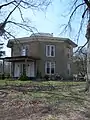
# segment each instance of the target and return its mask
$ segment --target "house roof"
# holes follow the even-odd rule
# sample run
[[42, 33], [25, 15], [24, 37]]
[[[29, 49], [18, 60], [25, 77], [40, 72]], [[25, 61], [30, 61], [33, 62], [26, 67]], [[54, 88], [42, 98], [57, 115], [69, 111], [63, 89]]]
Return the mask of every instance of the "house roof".
[[48, 36], [44, 36], [36, 35], [35, 36], [25, 37], [13, 39], [10, 39], [8, 42], [7, 47], [11, 47], [13, 43], [17, 43], [15, 44], [20, 43], [24, 43], [28, 42], [32, 41], [30, 42], [38, 41], [42, 41], [46, 42], [44, 41], [49, 42], [64, 42], [68, 43], [74, 47], [77, 47], [77, 44], [76, 44], [71, 40], [68, 38], [55, 37], [47, 35]]

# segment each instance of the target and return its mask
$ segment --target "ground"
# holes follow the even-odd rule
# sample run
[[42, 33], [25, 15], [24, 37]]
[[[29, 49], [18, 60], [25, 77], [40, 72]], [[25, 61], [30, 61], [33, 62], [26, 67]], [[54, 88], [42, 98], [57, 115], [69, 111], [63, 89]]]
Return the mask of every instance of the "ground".
[[15, 80], [17, 81], [5, 80], [0, 80], [0, 120], [90, 120], [90, 93], [85, 93], [83, 90], [85, 86], [85, 82], [69, 82], [51, 81], [42, 82], [28, 81], [21, 81]]

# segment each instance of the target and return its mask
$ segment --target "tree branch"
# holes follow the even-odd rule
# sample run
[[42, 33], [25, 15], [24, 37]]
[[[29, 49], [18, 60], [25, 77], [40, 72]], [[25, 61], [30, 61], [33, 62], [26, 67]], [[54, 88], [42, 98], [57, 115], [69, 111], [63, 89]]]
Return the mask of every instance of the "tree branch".
[[21, 0], [20, 1], [9, 14], [5, 20], [2, 25], [2, 28], [4, 28], [7, 22], [7, 21], [11, 15], [19, 5], [21, 2]]
[[[10, 11], [8, 10], [7, 14], [8, 13], [6, 17], [4, 19], [2, 23], [0, 23], [0, 36], [6, 35], [5, 34], [5, 28], [7, 23], [13, 23], [15, 25], [20, 26], [18, 27], [22, 28], [27, 31], [33, 32], [32, 28], [34, 28], [35, 30], [35, 28], [28, 25], [24, 19], [22, 8], [27, 9], [28, 8], [32, 10], [32, 9], [36, 10], [34, 9], [39, 9], [43, 10], [43, 8], [46, 9], [46, 8], [51, 2], [51, 0], [37, 0], [39, 1], [33, 0], [5, 0], [5, 2], [3, 2], [3, 5], [0, 5], [0, 9], [4, 7], [5, 6], [7, 6], [9, 8], [9, 5], [11, 7], [10, 10], [12, 11], [8, 12]], [[10, 17], [12, 14], [12, 13], [17, 9], [20, 15], [20, 17], [22, 21], [21, 22], [23, 23], [18, 23], [11, 21], [13, 20], [9, 21], [8, 20], [12, 18]]]
[[[19, 6], [17, 6], [18, 9], [19, 10], [22, 21], [25, 22], [25, 20], [24, 20], [22, 12]], [[16, 6], [16, 4], [15, 5], [14, 3], [12, 4]]]
[[71, 20], [74, 14], [79, 7], [85, 4], [86, 3], [82, 3], [77, 6], [75, 8], [72, 12], [69, 18], [67, 25], [65, 25], [64, 30], [60, 33], [64, 33], [62, 32], [66, 31], [66, 30], [69, 26], [70, 32], [71, 30], [71, 23], [70, 25], [71, 21]]
[[82, 17], [83, 19], [85, 15], [88, 10], [88, 8], [86, 8], [82, 15]]
[[7, 21], [7, 23], [11, 23], [27, 31], [33, 32], [32, 28], [33, 30], [34, 28], [37, 32], [37, 28], [36, 30], [35, 28], [28, 25], [24, 23], [25, 24], [19, 23], [17, 23], [13, 21]]
[[84, 0], [85, 2], [85, 3], [90, 10], [90, 1], [88, 0]]
[[77, 44], [80, 36], [80, 35], [82, 28], [82, 27], [84, 23], [84, 16], [81, 20], [79, 29], [77, 35], [77, 40], [76, 38], [77, 42]]
[[17, 1], [15, 1], [15, 0], [14, 1], [1, 5], [0, 4], [0, 9], [3, 7], [7, 6]]
[[85, 4], [86, 3], [82, 3], [77, 6], [75, 8], [71, 14], [69, 20], [69, 22], [76, 11], [79, 7]]
[[80, 48], [79, 46], [78, 49], [72, 54], [78, 53], [76, 52], [81, 52], [83, 48], [87, 45], [89, 40], [87, 40], [87, 42]]
[[[15, 36], [10, 33], [11, 32], [5, 31], [7, 34], [13, 38], [14, 38], [15, 41], [19, 49], [20, 49], [20, 45], [19, 47], [20, 44], [20, 42], [19, 39], [18, 41], [16, 37], [15, 39]], [[19, 44], [18, 45], [18, 43], [19, 43]]]

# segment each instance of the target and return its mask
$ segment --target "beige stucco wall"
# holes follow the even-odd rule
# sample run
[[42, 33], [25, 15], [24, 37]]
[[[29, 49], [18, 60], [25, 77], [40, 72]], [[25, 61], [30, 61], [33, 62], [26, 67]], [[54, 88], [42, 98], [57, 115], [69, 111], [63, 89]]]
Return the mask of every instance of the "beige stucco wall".
[[[51, 61], [56, 63], [55, 69], [55, 73], [61, 74], [62, 75], [67, 76], [67, 63], [69, 62], [71, 65], [71, 61], [67, 58], [67, 51], [66, 47], [67, 49], [67, 44], [66, 44], [63, 42], [59, 43], [61, 42], [57, 43], [59, 42], [53, 42], [55, 43], [51, 42], [47, 42], [43, 41], [45, 42], [40, 42], [39, 46], [40, 50], [40, 56], [41, 60], [40, 60], [38, 65], [38, 69], [41, 73], [43, 77], [45, 74], [45, 62], [47, 61]], [[45, 49], [46, 45], [55, 45], [55, 57], [46, 57], [46, 47]], [[71, 54], [72, 52], [72, 47], [71, 49]]]
[[32, 42], [24, 43], [17, 45], [18, 44], [14, 44], [14, 47], [13, 45], [11, 52], [12, 50], [11, 55], [12, 56], [21, 56], [21, 50], [22, 46], [28, 45], [28, 56], [34, 56], [32, 57], [36, 56], [34, 57], [39, 57], [39, 42], [35, 41]]

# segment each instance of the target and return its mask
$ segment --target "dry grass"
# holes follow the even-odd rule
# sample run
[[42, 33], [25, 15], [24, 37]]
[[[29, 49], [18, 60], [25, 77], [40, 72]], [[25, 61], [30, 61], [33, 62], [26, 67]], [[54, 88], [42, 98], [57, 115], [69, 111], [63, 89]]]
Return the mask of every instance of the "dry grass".
[[89, 93], [85, 93], [82, 91], [85, 86], [85, 83], [83, 82], [63, 82], [55, 81], [43, 82], [21, 81], [8, 81], [4, 80], [6, 81], [0, 81], [1, 82], [0, 87], [0, 120], [90, 120], [90, 95]]

